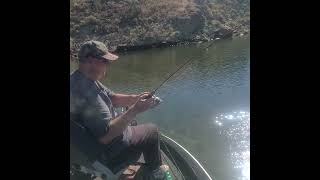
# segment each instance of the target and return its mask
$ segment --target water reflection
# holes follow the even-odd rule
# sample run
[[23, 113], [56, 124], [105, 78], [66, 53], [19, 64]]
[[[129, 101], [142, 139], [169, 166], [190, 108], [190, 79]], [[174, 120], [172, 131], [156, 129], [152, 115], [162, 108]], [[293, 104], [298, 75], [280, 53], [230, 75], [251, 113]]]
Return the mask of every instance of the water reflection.
[[229, 153], [233, 168], [237, 171], [241, 171], [241, 177], [237, 177], [237, 179], [242, 180], [250, 180], [250, 112], [242, 111], [235, 112], [222, 114], [215, 117], [214, 121], [214, 125], [221, 128], [221, 132], [220, 134], [226, 138], [229, 145]]

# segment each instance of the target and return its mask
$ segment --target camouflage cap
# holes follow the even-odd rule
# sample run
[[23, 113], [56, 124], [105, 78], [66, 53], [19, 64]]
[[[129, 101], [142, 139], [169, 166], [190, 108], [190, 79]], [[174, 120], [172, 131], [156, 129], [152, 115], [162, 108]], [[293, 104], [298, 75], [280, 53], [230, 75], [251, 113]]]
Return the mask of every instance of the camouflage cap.
[[104, 43], [98, 41], [94, 41], [93, 40], [85, 42], [83, 45], [82, 45], [78, 54], [79, 60], [81, 61], [89, 56], [96, 57], [101, 57], [107, 59], [111, 61], [118, 59], [118, 56], [113, 54], [108, 51], [108, 49]]

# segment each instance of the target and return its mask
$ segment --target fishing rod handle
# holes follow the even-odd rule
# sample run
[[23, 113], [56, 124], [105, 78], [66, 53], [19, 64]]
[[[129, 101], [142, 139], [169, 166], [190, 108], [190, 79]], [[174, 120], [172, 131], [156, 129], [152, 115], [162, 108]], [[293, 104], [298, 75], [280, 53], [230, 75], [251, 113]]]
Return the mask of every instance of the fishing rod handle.
[[152, 97], [155, 93], [155, 91], [152, 91], [149, 95], [144, 98], [144, 99], [148, 99]]

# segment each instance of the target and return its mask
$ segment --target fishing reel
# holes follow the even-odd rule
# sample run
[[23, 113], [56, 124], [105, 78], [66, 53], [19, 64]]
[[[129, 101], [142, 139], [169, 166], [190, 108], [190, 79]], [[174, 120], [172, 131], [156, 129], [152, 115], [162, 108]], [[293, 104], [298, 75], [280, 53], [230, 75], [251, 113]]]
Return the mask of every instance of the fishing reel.
[[154, 106], [152, 107], [154, 107], [158, 105], [162, 102], [162, 99], [154, 95], [150, 98], [154, 98], [153, 99]]

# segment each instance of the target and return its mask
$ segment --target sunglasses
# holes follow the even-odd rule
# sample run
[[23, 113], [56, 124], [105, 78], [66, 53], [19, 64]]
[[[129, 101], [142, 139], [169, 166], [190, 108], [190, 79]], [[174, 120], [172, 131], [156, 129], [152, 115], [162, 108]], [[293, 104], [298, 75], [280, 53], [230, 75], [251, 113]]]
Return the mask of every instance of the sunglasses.
[[101, 61], [105, 64], [109, 65], [111, 63], [110, 60], [107, 59], [99, 56], [96, 56], [95, 58]]

